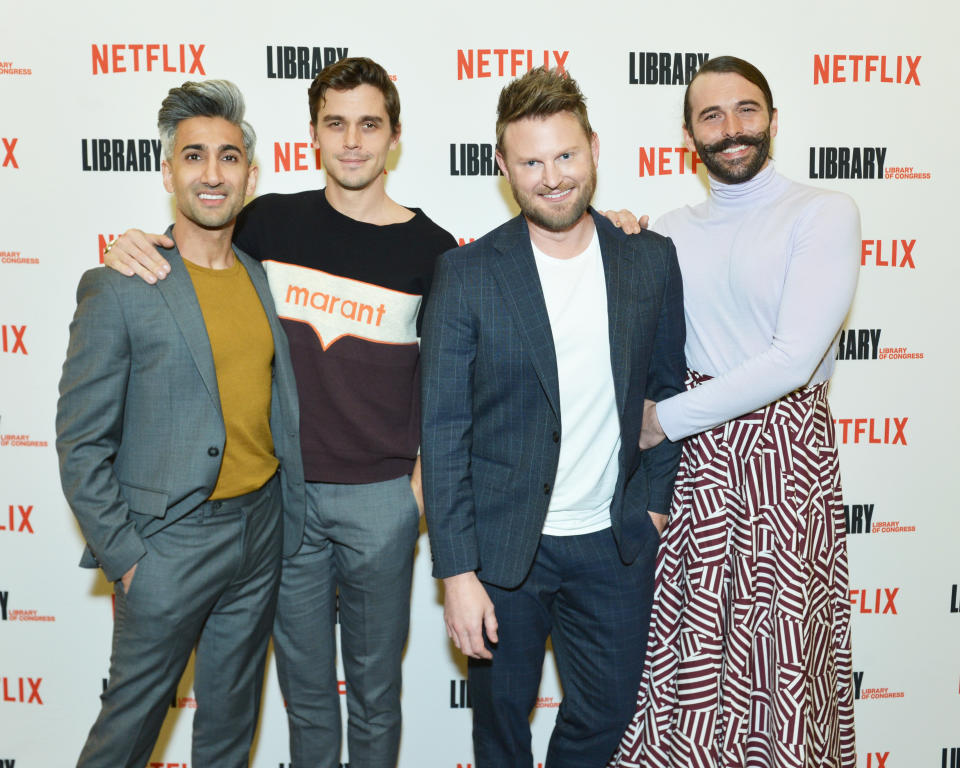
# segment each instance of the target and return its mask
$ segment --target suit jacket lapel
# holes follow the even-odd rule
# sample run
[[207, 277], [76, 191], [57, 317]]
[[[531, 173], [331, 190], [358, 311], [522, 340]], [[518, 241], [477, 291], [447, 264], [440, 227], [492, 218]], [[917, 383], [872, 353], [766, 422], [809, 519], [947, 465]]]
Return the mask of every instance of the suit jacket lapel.
[[621, 237], [612, 234], [594, 212], [606, 282], [610, 352], [618, 413], [623, 414], [628, 389], [630, 368], [630, 343], [637, 314], [635, 304], [638, 296], [637, 287], [634, 283], [636, 274], [632, 258], [626, 254]]
[[[168, 305], [172, 315], [192, 356], [204, 383], [219, 413], [221, 409], [216, 374], [211, 348], [204, 320], [190, 276], [176, 247], [168, 251], [160, 249], [171, 265], [170, 274], [163, 280], [157, 283], [158, 289]], [[167, 229], [167, 235], [171, 237], [171, 230]]]
[[543, 388], [549, 402], [556, 415], [560, 417], [559, 385], [555, 350], [552, 333], [538, 273], [525, 222], [522, 215], [515, 218], [500, 234], [494, 244], [502, 257], [494, 261], [494, 272]]

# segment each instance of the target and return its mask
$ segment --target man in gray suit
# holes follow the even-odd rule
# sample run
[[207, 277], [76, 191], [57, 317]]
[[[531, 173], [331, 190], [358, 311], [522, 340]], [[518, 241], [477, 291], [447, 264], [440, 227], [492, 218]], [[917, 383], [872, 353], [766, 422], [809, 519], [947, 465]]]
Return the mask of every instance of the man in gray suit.
[[231, 246], [236, 215], [255, 186], [258, 168], [251, 166], [256, 135], [245, 121], [243, 97], [233, 83], [212, 80], [171, 89], [159, 112], [164, 187], [175, 197], [174, 246], [163, 253], [172, 268], [167, 279], [154, 287], [103, 268], [86, 272], [80, 281], [57, 411], [57, 441], [63, 488], [88, 544], [81, 565], [100, 568], [115, 587], [116, 607], [110, 672], [101, 710], [77, 764], [86, 768], [146, 765], [171, 699], [194, 645], [197, 649], [192, 767], [206, 768], [246, 767], [256, 723], [283, 549], [283, 514], [293, 531], [301, 530], [305, 501], [299, 444], [297, 396], [287, 344], [260, 264]]
[[682, 282], [671, 241], [648, 232], [628, 237], [588, 208], [595, 188], [599, 145], [589, 123], [583, 97], [572, 78], [538, 69], [509, 84], [500, 95], [497, 126], [497, 158], [522, 214], [468, 246], [443, 254], [425, 315], [422, 339], [424, 420], [422, 454], [425, 499], [435, 576], [444, 580], [446, 631], [468, 657], [477, 768], [528, 768], [531, 764], [529, 717], [536, 701], [547, 638], [551, 637], [564, 693], [545, 763], [552, 768], [603, 768], [632, 715], [645, 652], [658, 534], [665, 524], [680, 447], [667, 441], [646, 453], [638, 450], [644, 399], [660, 400], [684, 389]]

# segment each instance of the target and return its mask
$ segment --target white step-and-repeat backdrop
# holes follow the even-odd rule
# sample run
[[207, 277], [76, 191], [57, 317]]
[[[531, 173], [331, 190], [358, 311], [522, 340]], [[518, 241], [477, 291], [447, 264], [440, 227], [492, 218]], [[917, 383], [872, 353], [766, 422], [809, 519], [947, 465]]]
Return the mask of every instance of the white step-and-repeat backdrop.
[[[754, 62], [768, 76], [781, 117], [774, 152], [779, 170], [797, 180], [853, 195], [862, 210], [862, 266], [857, 297], [841, 336], [831, 397], [841, 448], [851, 567], [858, 768], [955, 768], [960, 762], [960, 519], [954, 494], [959, 420], [954, 403], [958, 266], [950, 192], [957, 178], [957, 5], [937, 0], [777, 3], [551, 2], [452, 4], [427, 2], [323, 3], [285, 0], [264, 4], [6, 2], [0, 5], [0, 617], [0, 766], [35, 768], [72, 765], [98, 710], [111, 645], [111, 592], [101, 574], [76, 568], [82, 537], [59, 490], [54, 443], [56, 389], [79, 275], [99, 263], [104, 243], [130, 226], [162, 232], [173, 214], [160, 180], [156, 112], [167, 89], [188, 79], [225, 76], [242, 87], [259, 140], [260, 192], [292, 192], [325, 184], [308, 137], [307, 86], [319, 67], [346, 55], [370, 55], [392, 73], [402, 98], [403, 137], [388, 166], [387, 192], [402, 204], [420, 207], [464, 243], [515, 214], [508, 188], [492, 160], [496, 97], [507, 80], [539, 64], [568, 69], [585, 91], [602, 150], [596, 204], [658, 214], [705, 196], [705, 172], [682, 147], [680, 127], [684, 82], [707, 57], [733, 53]], [[430, 575], [429, 544], [423, 534], [416, 559], [411, 633], [405, 659], [403, 768], [468, 768], [473, 762], [465, 669], [442, 630], [441, 594]], [[188, 766], [193, 701], [189, 669], [176, 694], [150, 766]], [[288, 765], [284, 705], [271, 668], [253, 763], [258, 768]], [[533, 724], [536, 762], [542, 761], [561, 692], [549, 656]]]

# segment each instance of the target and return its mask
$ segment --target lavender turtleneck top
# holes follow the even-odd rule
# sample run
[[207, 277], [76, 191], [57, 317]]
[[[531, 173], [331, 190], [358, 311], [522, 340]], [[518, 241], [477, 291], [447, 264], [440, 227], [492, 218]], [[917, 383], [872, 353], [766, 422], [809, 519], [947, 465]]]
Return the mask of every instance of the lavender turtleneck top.
[[713, 427], [768, 404], [799, 387], [828, 380], [834, 369], [833, 345], [853, 298], [859, 266], [861, 243], [859, 211], [849, 196], [795, 183], [778, 174], [771, 163], [749, 181], [727, 185], [710, 178], [710, 195], [704, 203], [674, 210], [657, 221], [653, 229], [674, 239], [682, 274], [687, 331], [685, 351], [688, 368], [715, 377], [701, 386], [658, 403], [656, 412], [666, 436], [674, 441]]

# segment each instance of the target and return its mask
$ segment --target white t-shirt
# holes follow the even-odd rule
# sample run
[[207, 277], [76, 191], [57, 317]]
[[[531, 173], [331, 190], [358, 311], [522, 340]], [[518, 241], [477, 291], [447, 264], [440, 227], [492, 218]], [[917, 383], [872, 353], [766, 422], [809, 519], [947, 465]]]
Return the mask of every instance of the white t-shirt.
[[580, 535], [602, 530], [610, 526], [610, 507], [619, 469], [620, 432], [610, 355], [606, 286], [598, 237], [595, 231], [591, 242], [585, 251], [569, 259], [552, 258], [532, 246], [552, 331], [558, 369], [562, 433], [558, 469], [543, 532], [547, 535]]

